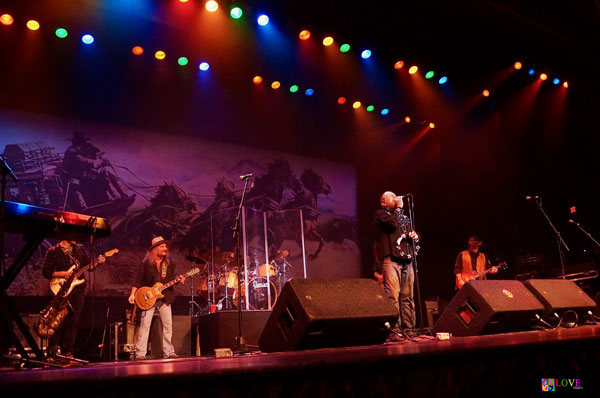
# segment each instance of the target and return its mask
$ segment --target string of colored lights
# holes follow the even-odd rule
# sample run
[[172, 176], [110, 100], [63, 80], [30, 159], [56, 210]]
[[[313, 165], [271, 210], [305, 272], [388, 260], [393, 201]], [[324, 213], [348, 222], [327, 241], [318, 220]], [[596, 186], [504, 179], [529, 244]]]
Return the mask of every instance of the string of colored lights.
[[[234, 6], [228, 11], [232, 19], [240, 19], [245, 14], [239, 6]], [[271, 20], [268, 15], [261, 13], [256, 17], [257, 25], [262, 26], [267, 26]], [[7, 13], [0, 16], [0, 24], [7, 26], [14, 24], [14, 18]], [[219, 7], [218, 1], [210, 0], [205, 3], [205, 7], [208, 12], [216, 12]], [[95, 40], [94, 36], [88, 32], [81, 36], [81, 41], [87, 45], [93, 44]], [[34, 32], [40, 29], [40, 23], [35, 20], [28, 20], [25, 25]], [[67, 28], [61, 27], [55, 30], [55, 35], [59, 38], [63, 39], [68, 37]], [[308, 30], [304, 29], [298, 35], [299, 39], [303, 41], [309, 40], [313, 34]], [[204, 72], [210, 69], [210, 65], [205, 59], [198, 63], [198, 70]], [[336, 42], [332, 36], [327, 36], [322, 39], [322, 44], [327, 47], [331, 46]], [[158, 49], [154, 54], [154, 58], [161, 61], [166, 59], [166, 52]], [[137, 44], [131, 50], [134, 55], [140, 56], [145, 53], [144, 49]], [[373, 54], [370, 49], [364, 49], [359, 53], [362, 59], [369, 59]], [[190, 63], [188, 57], [182, 56], [177, 59], [178, 66], [186, 66]], [[348, 43], [342, 43], [339, 47], [340, 53], [348, 53], [352, 46]], [[416, 64], [407, 68], [409, 76], [418, 73], [419, 68]], [[424, 74], [425, 80], [432, 80], [435, 76], [435, 70], [429, 70]], [[394, 63], [394, 69], [399, 70], [404, 69], [405, 61], [399, 60]], [[273, 80], [270, 87], [274, 90], [278, 90], [283, 84], [278, 80]], [[263, 83], [263, 79], [260, 75], [252, 76], [252, 82], [256, 85]], [[293, 94], [301, 91], [297, 84], [291, 84], [288, 91]], [[335, 96], [338, 104], [343, 105], [350, 102], [343, 96]], [[313, 96], [316, 92], [314, 88], [310, 87], [303, 90], [306, 96]], [[448, 83], [448, 76], [441, 76], [437, 81], [440, 86]], [[363, 101], [356, 100], [351, 103], [354, 110], [362, 107]], [[390, 113], [389, 108], [383, 107], [379, 112], [383, 117]], [[544, 82], [549, 79], [548, 73], [541, 73], [538, 78]], [[522, 70], [523, 66], [522, 62], [517, 62], [513, 65], [515, 70]], [[550, 80], [554, 85], [558, 85], [562, 82], [557, 76]], [[481, 92], [484, 97], [488, 97], [492, 94], [489, 89], [485, 89]], [[374, 104], [364, 107], [367, 112], [373, 112], [375, 108]], [[535, 75], [535, 69], [529, 68], [526, 72], [531, 76]], [[569, 86], [568, 81], [563, 81], [561, 86], [565, 88]], [[187, 3], [189, 0], [178, 0], [182, 3]]]

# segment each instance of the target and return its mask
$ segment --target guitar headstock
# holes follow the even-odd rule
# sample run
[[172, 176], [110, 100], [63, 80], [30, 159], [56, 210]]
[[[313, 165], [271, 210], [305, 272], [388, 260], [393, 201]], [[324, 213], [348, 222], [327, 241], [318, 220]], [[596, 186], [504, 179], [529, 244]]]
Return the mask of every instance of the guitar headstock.
[[115, 249], [110, 250], [104, 253], [103, 256], [106, 257], [110, 257], [119, 252], [119, 249], [115, 248]]
[[498, 270], [503, 269], [507, 269], [508, 267], [508, 263], [507, 265], [506, 261], [503, 261], [499, 263], [496, 267]]

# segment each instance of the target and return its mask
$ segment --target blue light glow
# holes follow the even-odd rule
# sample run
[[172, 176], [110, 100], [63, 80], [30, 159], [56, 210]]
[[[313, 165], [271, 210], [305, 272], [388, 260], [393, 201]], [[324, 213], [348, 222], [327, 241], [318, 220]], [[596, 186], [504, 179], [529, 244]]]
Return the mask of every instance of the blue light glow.
[[83, 43], [88, 45], [94, 43], [94, 38], [92, 35], [88, 34], [84, 34], [81, 39]]
[[438, 82], [441, 85], [445, 84], [447, 82], [448, 78], [445, 76], [443, 77], [441, 77]]
[[199, 70], [204, 71], [205, 71], [209, 70], [210, 66], [207, 62], [203, 62], [199, 64]]
[[371, 51], [367, 49], [367, 50], [362, 51], [361, 56], [363, 59], [367, 59], [371, 57]]
[[266, 26], [269, 22], [269, 18], [267, 15], [263, 14], [262, 14], [258, 17], [257, 21], [260, 26]]
[[382, 114], [380, 115], [384, 115], [384, 116], [389, 114], [389, 109], [385, 108], [383, 109], [382, 109], [380, 113]]

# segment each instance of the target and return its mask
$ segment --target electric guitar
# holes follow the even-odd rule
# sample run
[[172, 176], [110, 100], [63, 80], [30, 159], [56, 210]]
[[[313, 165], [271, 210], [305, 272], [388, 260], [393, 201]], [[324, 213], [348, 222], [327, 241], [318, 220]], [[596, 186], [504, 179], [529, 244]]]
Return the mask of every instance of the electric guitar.
[[[62, 290], [61, 296], [64, 297], [68, 296], [75, 287], [84, 283], [86, 279], [79, 279], [79, 277], [93, 265], [91, 263], [77, 270], [77, 264], [74, 264], [69, 270], [71, 274], [69, 278], [52, 278], [49, 283], [49, 287], [52, 293], [56, 296]], [[104, 253], [103, 256], [107, 258], [110, 257], [119, 252], [117, 248], [111, 250]], [[100, 264], [97, 261], [96, 266]]]
[[152, 308], [158, 298], [163, 298], [164, 296], [161, 292], [177, 283], [181, 280], [200, 272], [200, 268], [195, 268], [185, 273], [180, 275], [174, 279], [164, 284], [157, 282], [151, 287], [141, 287], [136, 290], [135, 297], [135, 302], [140, 309], [145, 311]]
[[456, 288], [459, 289], [468, 281], [475, 280], [480, 278], [488, 273], [493, 272], [495, 268], [498, 270], [507, 268], [507, 264], [503, 261], [497, 265], [484, 271], [480, 273], [476, 271], [469, 273], [461, 273], [461, 276], [456, 278]]

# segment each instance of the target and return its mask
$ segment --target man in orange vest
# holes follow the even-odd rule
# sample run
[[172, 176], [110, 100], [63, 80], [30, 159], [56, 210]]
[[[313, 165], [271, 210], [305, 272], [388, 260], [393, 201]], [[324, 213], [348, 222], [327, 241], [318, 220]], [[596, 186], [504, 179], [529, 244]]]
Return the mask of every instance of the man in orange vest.
[[[456, 278], [456, 286], [459, 290], [467, 281], [475, 279], [476, 275], [484, 273], [489, 268], [489, 273], [497, 273], [498, 271], [496, 267], [492, 267], [488, 257], [479, 250], [482, 244], [482, 240], [477, 235], [471, 235], [467, 240], [468, 249], [460, 252], [457, 257], [455, 264], [454, 271]], [[486, 275], [482, 275], [476, 279], [486, 279]]]

